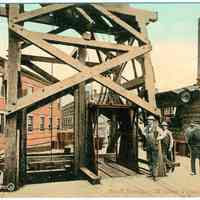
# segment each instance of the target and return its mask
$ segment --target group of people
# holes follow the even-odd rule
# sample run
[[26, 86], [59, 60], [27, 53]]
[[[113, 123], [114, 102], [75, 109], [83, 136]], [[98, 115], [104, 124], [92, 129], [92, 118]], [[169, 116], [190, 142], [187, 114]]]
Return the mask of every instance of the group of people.
[[[150, 173], [150, 175], [153, 179], [155, 181], [157, 180], [158, 172], [158, 167], [160, 160], [158, 159], [162, 158], [163, 163], [162, 161], [164, 168], [165, 174], [166, 176], [170, 169], [174, 170], [175, 165], [174, 158], [174, 153], [176, 152], [172, 152], [174, 141], [173, 143], [173, 138], [172, 133], [168, 128], [168, 124], [164, 121], [162, 122], [160, 127], [158, 121], [153, 117], [155, 116], [149, 116], [147, 119], [147, 124], [144, 128], [142, 132], [143, 135], [145, 139], [145, 149], [147, 153], [147, 157]], [[196, 175], [196, 170], [195, 163], [196, 159], [199, 159], [199, 167], [200, 165], [200, 126], [196, 124], [193, 122], [191, 122], [189, 127], [185, 130], [185, 134], [186, 142], [188, 146], [190, 152], [191, 164], [191, 175]]]
[[162, 156], [163, 163], [163, 167], [164, 173], [167, 173], [170, 169], [174, 167], [174, 163], [172, 157], [173, 139], [172, 134], [168, 129], [168, 125], [165, 121], [161, 123], [161, 128], [158, 123], [158, 121], [153, 117], [155, 116], [149, 116], [147, 119], [147, 124], [144, 128], [142, 132], [143, 135], [145, 139], [145, 149], [147, 153], [147, 158], [149, 166], [150, 174], [149, 176], [152, 177], [155, 182], [157, 180], [158, 172], [158, 165], [160, 160], [159, 160]]

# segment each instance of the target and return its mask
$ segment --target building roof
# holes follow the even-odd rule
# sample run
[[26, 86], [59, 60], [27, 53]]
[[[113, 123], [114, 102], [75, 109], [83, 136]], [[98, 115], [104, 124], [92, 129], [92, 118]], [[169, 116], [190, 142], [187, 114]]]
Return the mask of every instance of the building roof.
[[[45, 79], [41, 76], [33, 71], [30, 71], [32, 70], [26, 68], [23, 66], [21, 66], [21, 73], [22, 71], [23, 75], [28, 76], [28, 77], [37, 81], [39, 81], [46, 85], [50, 85], [51, 83], [47, 80]], [[8, 61], [7, 57], [6, 57], [2, 55], [0, 55], [0, 65], [3, 69], [4, 68], [4, 64], [3, 63]]]
[[180, 88], [172, 90], [161, 92], [156, 94], [156, 102], [158, 107], [165, 106], [177, 106], [179, 102], [179, 97], [180, 93], [181, 93], [186, 90], [190, 92], [192, 95], [194, 100], [198, 95], [199, 97], [200, 91], [200, 86], [195, 84], [193, 85], [187, 86]]
[[168, 93], [173, 93], [178, 95], [179, 94], [185, 90], [187, 90], [191, 92], [198, 91], [200, 91], [200, 86], [195, 84], [193, 85], [192, 85], [176, 89], [172, 90], [165, 91], [163, 92], [158, 92], [157, 95], [168, 94], [166, 93], [170, 94]]

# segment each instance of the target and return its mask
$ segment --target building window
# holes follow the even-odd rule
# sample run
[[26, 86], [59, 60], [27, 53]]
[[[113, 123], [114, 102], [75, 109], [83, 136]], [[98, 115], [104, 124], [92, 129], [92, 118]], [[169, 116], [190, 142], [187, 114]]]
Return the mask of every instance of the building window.
[[27, 89], [27, 95], [31, 95], [33, 92], [33, 87], [32, 86], [28, 86]]
[[48, 123], [48, 128], [51, 129], [52, 127], [52, 118], [51, 117], [47, 120], [49, 120]]
[[0, 134], [3, 134], [4, 132], [4, 116], [6, 116], [2, 113], [1, 115], [0, 113]]
[[59, 98], [57, 102], [58, 110], [60, 110], [61, 104], [60, 100]]
[[4, 85], [3, 77], [1, 75], [0, 78], [0, 96], [4, 97], [5, 96]]
[[32, 132], [33, 130], [33, 116], [28, 116], [27, 120], [27, 124], [28, 132]]
[[60, 129], [60, 118], [58, 118], [57, 121], [57, 129]]
[[44, 116], [40, 116], [40, 131], [44, 131], [45, 129], [45, 117]]

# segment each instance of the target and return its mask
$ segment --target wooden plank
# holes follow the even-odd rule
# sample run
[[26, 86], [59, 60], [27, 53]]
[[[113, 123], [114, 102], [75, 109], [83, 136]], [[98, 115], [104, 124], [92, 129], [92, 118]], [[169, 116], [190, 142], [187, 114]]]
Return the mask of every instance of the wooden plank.
[[107, 162], [107, 165], [111, 166], [111, 167], [116, 169], [122, 172], [128, 176], [131, 176], [136, 175], [136, 172], [133, 171], [123, 166], [113, 162]]
[[76, 9], [87, 21], [91, 24], [95, 23], [93, 19], [81, 8], [80, 7], [76, 7]]
[[16, 16], [13, 21], [15, 23], [23, 22], [29, 20], [31, 20], [35, 18], [38, 18], [49, 13], [50, 13], [61, 10], [71, 7], [74, 4], [51, 4], [53, 5], [49, 5], [32, 11], [26, 12], [23, 13]]
[[30, 61], [26, 60], [23, 61], [22, 59], [22, 64], [27, 66], [27, 67], [41, 75], [43, 77], [50, 82], [53, 83], [59, 82], [59, 79], [58, 79], [47, 72], [41, 68], [39, 67], [35, 64]]
[[101, 178], [95, 174], [85, 167], [81, 167], [80, 169], [83, 174], [84, 172], [84, 176], [85, 174], [86, 176], [91, 183], [94, 184], [100, 184], [100, 180]]
[[125, 89], [130, 90], [135, 89], [141, 86], [145, 83], [144, 80], [144, 78], [143, 77], [139, 77], [137, 78], [136, 78], [127, 82], [123, 83], [122, 85]]
[[32, 165], [37, 164], [51, 164], [54, 163], [52, 164], [56, 163], [54, 164], [59, 163], [65, 163], [69, 161], [63, 160], [48, 160], [50, 161], [44, 160], [46, 161], [41, 160], [39, 161], [31, 161], [27, 164], [31, 164], [29, 165], [34, 164]]
[[140, 41], [141, 41], [146, 44], [150, 43], [148, 41], [143, 34], [143, 33], [138, 32], [138, 31], [133, 28], [128, 24], [122, 20], [118, 17], [114, 15], [110, 12], [101, 6], [96, 4], [92, 4], [93, 7], [101, 13], [112, 20], [113, 21], [126, 30], [130, 33]]
[[60, 64], [64, 64], [64, 62], [63, 62], [58, 59], [51, 57], [39, 56], [24, 54], [22, 54], [22, 61], [28, 61], [26, 60], [31, 61], [42, 62], [53, 63]]
[[[41, 56], [37, 56], [33, 55], [23, 54], [22, 57], [22, 64], [25, 61], [34, 61], [39, 62], [52, 63], [61, 64], [65, 64], [64, 62], [58, 59], [51, 57]], [[89, 61], [84, 63], [88, 66], [94, 66], [100, 63]], [[73, 53], [72, 54], [73, 56]]]
[[109, 6], [109, 4], [105, 5], [101, 5], [111, 12], [115, 14], [115, 13], [117, 14], [121, 14], [131, 16], [140, 16], [144, 18], [148, 18], [150, 22], [151, 21], [154, 22], [158, 20], [158, 16], [157, 12], [153, 12], [146, 10], [136, 8], [132, 7], [128, 7], [124, 9], [123, 9], [116, 5], [117, 6]]
[[[79, 38], [74, 37], [70, 37], [59, 35], [52, 34], [46, 33], [35, 33], [28, 31], [29, 33], [34, 35], [34, 36], [52, 43], [59, 44], [68, 45], [78, 47], [82, 47], [94, 49], [104, 49], [112, 51], [120, 51], [125, 52], [133, 49], [131, 46], [127, 45], [122, 45], [109, 42], [96, 41], [92, 40], [87, 40]], [[23, 29], [26, 31], [28, 30]]]
[[[120, 8], [122, 7], [116, 6], [109, 6], [109, 4], [105, 5], [106, 4], [102, 5], [102, 6], [114, 14], [121, 14], [129, 16], [140, 16], [146, 18], [150, 19], [148, 20], [153, 22], [157, 21], [158, 17], [158, 16], [157, 12], [153, 12], [141, 9], [130, 7], [129, 7], [125, 9]], [[0, 7], [0, 16], [3, 17], [8, 17], [8, 15], [5, 8], [4, 7]], [[89, 15], [82, 15], [91, 23], [93, 21], [90, 17]], [[86, 12], [82, 9], [84, 12], [84, 13]], [[75, 8], [77, 9], [79, 7]], [[81, 8], [81, 7], [79, 8], [80, 10]]]
[[28, 169], [27, 174], [31, 174], [44, 173], [60, 172], [66, 172], [66, 169], [46, 169], [44, 170], [29, 170]]
[[97, 167], [105, 173], [106, 172], [109, 176], [114, 177], [122, 177], [126, 176], [126, 174], [122, 172], [117, 169], [113, 168], [106, 163], [102, 161], [97, 162], [99, 163], [99, 167]]

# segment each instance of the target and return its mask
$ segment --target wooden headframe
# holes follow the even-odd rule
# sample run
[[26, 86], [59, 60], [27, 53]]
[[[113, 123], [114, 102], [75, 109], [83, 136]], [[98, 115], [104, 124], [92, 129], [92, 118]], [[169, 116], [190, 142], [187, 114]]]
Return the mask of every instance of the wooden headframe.
[[[5, 7], [0, 7], [0, 16], [8, 17], [9, 33], [8, 67], [7, 66], [8, 96], [7, 118], [8, 130], [8, 135], [11, 139], [9, 145], [17, 144], [17, 133], [13, 134], [17, 129], [19, 117], [24, 120], [24, 115], [33, 110], [49, 103], [54, 100], [74, 91], [80, 84], [95, 81], [99, 83], [129, 101], [134, 105], [141, 108], [154, 115], [159, 116], [161, 112], [156, 108], [155, 97], [155, 81], [153, 68], [150, 56], [151, 44], [148, 38], [147, 29], [148, 24], [157, 20], [157, 13], [129, 7], [118, 7], [117, 5], [91, 4], [42, 4], [41, 7], [32, 11], [24, 12], [23, 5], [13, 4]], [[18, 95], [17, 80], [18, 73], [20, 70], [21, 64], [26, 65], [53, 84], [45, 87], [29, 96], [21, 97]], [[74, 75], [61, 81], [36, 65], [34, 61], [49, 63], [61, 63], [71, 67], [77, 71]], [[31, 31], [24, 27], [24, 22], [31, 22], [56, 26], [56, 29], [45, 33]], [[88, 61], [83, 62], [76, 56], [81, 48], [92, 49], [96, 51], [99, 61], [92, 62]], [[33, 44], [53, 57], [36, 56], [24, 54], [21, 55], [21, 50]], [[81, 35], [86, 32], [92, 35], [88, 38], [63, 36], [58, 34], [71, 28]], [[124, 70], [128, 62], [132, 62], [132, 69], [134, 73], [133, 79], [129, 80], [123, 77]], [[17, 159], [7, 161], [7, 166], [11, 168], [8, 173], [7, 182], [11, 180], [16, 173], [11, 166], [16, 165]], [[98, 34], [112, 35], [114, 39], [111, 43], [96, 39]], [[57, 45], [74, 46], [74, 50], [70, 55], [56, 46]], [[141, 66], [142, 75], [139, 76], [137, 72], [136, 61]], [[15, 155], [18, 147], [14, 148], [9, 148], [13, 151], [7, 152], [7, 155]], [[112, 79], [106, 76], [108, 72], [114, 74], [114, 78]], [[141, 94], [141, 87], [145, 90], [146, 96]], [[138, 89], [136, 94], [133, 90]]]
[[[33, 11], [25, 12], [19, 14], [13, 19], [9, 21], [9, 29], [14, 33], [27, 44], [33, 44], [54, 57], [52, 60], [68, 65], [80, 72], [73, 76], [58, 82], [58, 80], [45, 73], [44, 76], [49, 78], [54, 84], [43, 89], [35, 93], [31, 96], [24, 97], [17, 100], [16, 105], [9, 105], [8, 112], [8, 116], [27, 107], [31, 111], [45, 104], [70, 92], [71, 88], [84, 81], [90, 82], [95, 81], [107, 87], [131, 102], [153, 114], [160, 115], [155, 105], [154, 77], [153, 68], [151, 64], [149, 52], [151, 50], [151, 46], [147, 36], [146, 25], [151, 21], [155, 21], [156, 17], [155, 13], [132, 8], [129, 8], [125, 10], [116, 8], [118, 6], [105, 8], [106, 6], [95, 4], [82, 5], [70, 4], [49, 4]], [[54, 33], [43, 33], [35, 32], [25, 29], [22, 25], [23, 22], [32, 21], [39, 22], [46, 17], [47, 19], [46, 24], [52, 24], [54, 20], [48, 18], [50, 13], [56, 18], [58, 12], [66, 15], [74, 10], [75, 8], [83, 18], [84, 17], [85, 21], [81, 30], [71, 25], [64, 24], [65, 29], [73, 28], [77, 31], [91, 31], [95, 34], [95, 28], [97, 29], [96, 33], [104, 31], [97, 27], [99, 25], [98, 18], [103, 16], [113, 24], [113, 33], [112, 30], [107, 34], [114, 34], [114, 29], [121, 30], [123, 39], [124, 40], [122, 44], [118, 43], [105, 42], [94, 40], [87, 40], [80, 38], [70, 37], [58, 35]], [[116, 54], [112, 58], [99, 64], [98, 63], [94, 64], [92, 68], [85, 65], [76, 59], [51, 44], [52, 43], [56, 44], [69, 45], [79, 47], [83, 46], [87, 48], [100, 50], [106, 52], [113, 52]], [[137, 78], [121, 85], [103, 76], [104, 73], [132, 60], [137, 58], [141, 58], [144, 71], [143, 77]], [[148, 102], [142, 99], [127, 89], [137, 87], [138, 82], [144, 82], [146, 88], [148, 93]], [[25, 60], [25, 56], [22, 55], [22, 63], [30, 67], [34, 70], [41, 74], [43, 73], [31, 61]], [[139, 45], [137, 46], [124, 44], [131, 38], [138, 41]], [[137, 30], [130, 22], [134, 20], [137, 25]], [[123, 20], [123, 16], [129, 16], [131, 20]], [[1, 16], [6, 15], [6, 11], [2, 8]], [[115, 34], [115, 38], [121, 35], [119, 34]], [[38, 59], [42, 60], [43, 58], [38, 56]], [[52, 25], [57, 25], [57, 21]], [[88, 22], [91, 26], [89, 29]], [[49, 62], [44, 58], [45, 62]], [[121, 52], [117, 54], [115, 52]], [[57, 28], [61, 29], [62, 27]]]

